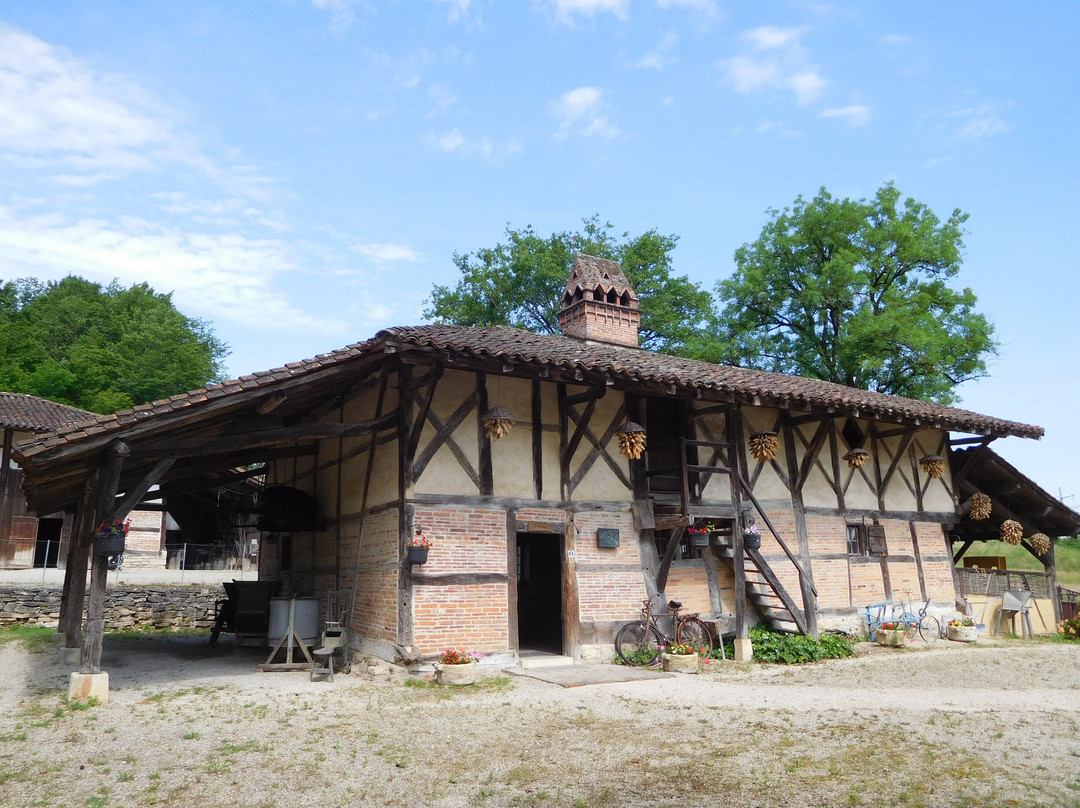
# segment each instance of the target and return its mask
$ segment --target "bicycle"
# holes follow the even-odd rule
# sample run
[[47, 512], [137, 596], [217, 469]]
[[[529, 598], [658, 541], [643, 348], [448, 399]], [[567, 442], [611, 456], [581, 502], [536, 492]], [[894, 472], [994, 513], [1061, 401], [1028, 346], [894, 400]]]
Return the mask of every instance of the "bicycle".
[[925, 642], [934, 642], [943, 637], [941, 625], [937, 617], [926, 612], [931, 601], [929, 599], [919, 608], [918, 617], [911, 611], [911, 590], [904, 590], [907, 597], [907, 604], [901, 599], [902, 614], [895, 620], [911, 624], [914, 630], [918, 632], [920, 638]]
[[618, 656], [625, 664], [646, 667], [656, 663], [662, 648], [676, 643], [688, 645], [704, 657], [711, 656], [713, 645], [711, 633], [706, 623], [700, 620], [697, 614], [679, 614], [683, 604], [673, 600], [668, 603], [671, 614], [672, 636], [668, 636], [660, 629], [657, 618], [652, 611], [652, 598], [644, 600], [640, 618], [623, 626], [615, 636], [615, 649]]

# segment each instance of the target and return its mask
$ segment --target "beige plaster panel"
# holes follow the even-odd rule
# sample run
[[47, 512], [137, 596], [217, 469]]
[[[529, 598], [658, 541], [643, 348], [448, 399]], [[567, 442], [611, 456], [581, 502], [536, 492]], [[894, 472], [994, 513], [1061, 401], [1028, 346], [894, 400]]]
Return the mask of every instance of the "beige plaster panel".
[[517, 421], [507, 436], [491, 442], [494, 496], [532, 499], [535, 495], [532, 455], [531, 381], [527, 379], [513, 379], [488, 376], [488, 399], [491, 406], [501, 406], [510, 410]]
[[[477, 488], [450, 449], [448, 443], [443, 443], [425, 468], [421, 477], [415, 481], [415, 492], [420, 493], [474, 495], [478, 493]], [[476, 381], [475, 374], [458, 371], [447, 371], [439, 381], [437, 391], [430, 409], [445, 424], [457, 408], [475, 391]], [[478, 441], [479, 415], [474, 408], [453, 433], [452, 439], [475, 473], [479, 474], [479, 446]], [[416, 454], [418, 458], [430, 443], [436, 430], [429, 420], [423, 426]]]
[[542, 438], [542, 486], [543, 499], [554, 500], [561, 499], [561, 478], [559, 464], [560, 439], [558, 430], [559, 420], [557, 389], [556, 384], [546, 383], [541, 385], [541, 397], [542, 419], [545, 426], [555, 427], [553, 431], [544, 431]]
[[[398, 466], [396, 441], [376, 445], [371, 484], [368, 493], [368, 508], [398, 500]], [[369, 459], [367, 451], [346, 459], [342, 472], [342, 513], [358, 513], [362, 505], [365, 480]], [[346, 422], [357, 423], [377, 417], [379, 384], [363, 390], [345, 404], [344, 417]], [[342, 452], [346, 457], [358, 449], [371, 445], [371, 435], [345, 439], [342, 443]], [[383, 400], [382, 413], [386, 414], [396, 408], [398, 399], [397, 392], [393, 387], [388, 387]], [[336, 455], [338, 441], [324, 441], [320, 448], [320, 458]]]
[[[777, 474], [771, 463], [760, 464], [749, 452], [749, 436], [759, 431], [772, 431], [777, 421], [777, 411], [771, 408], [743, 408], [744, 433], [742, 437], [743, 447], [748, 464], [747, 475], [748, 482], [761, 468], [753, 489], [754, 494], [759, 500], [790, 499], [790, 493], [787, 487]], [[780, 443], [775, 460], [781, 467], [786, 469], [786, 456], [785, 437], [782, 430], [776, 435]]]
[[[574, 500], [610, 500], [625, 501], [631, 497], [631, 492], [615, 474], [604, 460], [597, 457], [572, 495]], [[588, 428], [599, 440], [617, 415], [624, 398], [622, 393], [611, 391], [598, 401]], [[594, 448], [588, 437], [583, 437], [574, 456], [570, 462], [569, 475], [572, 479]], [[617, 438], [613, 437], [607, 445], [603, 447], [622, 470], [629, 480], [629, 462], [618, 452]], [[575, 427], [571, 421], [569, 435], [573, 435]], [[576, 391], [576, 387], [574, 391], [568, 390], [569, 395]]]

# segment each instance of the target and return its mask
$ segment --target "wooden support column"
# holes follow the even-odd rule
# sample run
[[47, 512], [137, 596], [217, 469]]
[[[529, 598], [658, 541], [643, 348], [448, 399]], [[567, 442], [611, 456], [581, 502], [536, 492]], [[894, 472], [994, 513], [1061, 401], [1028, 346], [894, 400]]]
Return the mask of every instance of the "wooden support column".
[[580, 617], [579, 594], [576, 551], [572, 557], [570, 552], [575, 550], [576, 534], [576, 526], [574, 520], [570, 519], [563, 537], [563, 548], [561, 566], [563, 573], [563, 595], [564, 635], [563, 640], [564, 652], [576, 661], [581, 658], [580, 638]]
[[809, 476], [816, 455], [820, 450], [827, 432], [820, 427], [811, 443], [803, 460], [803, 469], [799, 466], [795, 444], [794, 426], [789, 413], [782, 414], [784, 430], [785, 447], [789, 478], [791, 482], [791, 501], [799, 548], [799, 557], [804, 573], [799, 576], [803, 607], [809, 634], [816, 638], [819, 634], [818, 625], [818, 606], [814, 588], [809, 539], [807, 530], [805, 505], [802, 495], [802, 486]]
[[744, 429], [741, 410], [735, 409], [727, 419], [725, 427], [728, 443], [732, 448], [732, 497], [736, 520], [732, 533], [733, 553], [732, 563], [734, 580], [735, 639], [745, 643], [748, 638], [745, 566], [742, 530], [741, 487], [739, 480], [742, 476], [742, 469], [747, 468], [744, 448], [743, 433]]
[[65, 636], [65, 647], [78, 649], [82, 644], [82, 627], [84, 612], [87, 577], [87, 569], [94, 527], [94, 499], [100, 474], [93, 472], [86, 480], [84, 491], [76, 512], [69, 548], [62, 592], [58, 631]]
[[[86, 631], [83, 642], [80, 674], [96, 674], [102, 672], [100, 668], [104, 629], [104, 606], [108, 558], [105, 554], [92, 553], [90, 591], [87, 609]], [[110, 444], [104, 468], [101, 475], [97, 495], [94, 523], [112, 516], [124, 459], [130, 452], [130, 447], [118, 440]]]
[[411, 579], [411, 567], [407, 560], [406, 545], [412, 534], [414, 509], [406, 504], [409, 493], [412, 489], [411, 473], [407, 475], [405, 470], [412, 469], [413, 459], [409, 450], [413, 426], [411, 397], [407, 394], [412, 372], [410, 366], [402, 365], [398, 373], [398, 427], [397, 431], [399, 475], [398, 500], [398, 522], [397, 643], [403, 646], [413, 646], [413, 587]]
[[8, 490], [10, 473], [11, 457], [13, 446], [13, 430], [5, 429], [3, 433], [2, 451], [0, 451], [0, 556], [7, 553], [8, 549], [6, 543], [9, 538], [14, 504]]

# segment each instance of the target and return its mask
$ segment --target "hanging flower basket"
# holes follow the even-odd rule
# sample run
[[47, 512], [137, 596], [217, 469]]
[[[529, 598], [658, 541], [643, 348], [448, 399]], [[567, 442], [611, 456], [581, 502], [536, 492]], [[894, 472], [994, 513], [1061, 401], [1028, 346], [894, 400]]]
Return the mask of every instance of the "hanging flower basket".
[[429, 548], [425, 547], [411, 546], [407, 546], [407, 560], [410, 565], [425, 565], [428, 559]]
[[103, 522], [94, 532], [94, 548], [96, 553], [100, 555], [116, 555], [124, 553], [126, 538], [130, 525], [130, 520], [118, 520]]
[[745, 549], [751, 549], [755, 550], [760, 549], [761, 543], [761, 539], [759, 530], [755, 524], [751, 524], [744, 528], [743, 535], [743, 545]]

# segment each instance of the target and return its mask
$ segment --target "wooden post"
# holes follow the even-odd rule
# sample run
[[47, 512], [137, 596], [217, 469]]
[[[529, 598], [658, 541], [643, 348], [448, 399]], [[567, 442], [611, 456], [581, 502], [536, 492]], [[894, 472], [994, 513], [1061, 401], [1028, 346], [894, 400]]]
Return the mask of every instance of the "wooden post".
[[[86, 631], [83, 641], [80, 674], [96, 674], [102, 672], [100, 667], [104, 629], [104, 606], [108, 557], [102, 554], [92, 553], [90, 595], [87, 607]], [[104, 470], [101, 474], [93, 523], [97, 524], [112, 516], [124, 458], [130, 453], [130, 448], [118, 439], [110, 445]]]
[[85, 603], [87, 576], [87, 566], [92, 542], [94, 511], [94, 496], [100, 475], [95, 471], [86, 480], [82, 497], [78, 505], [71, 537], [62, 593], [58, 632], [64, 635], [66, 648], [79, 648], [82, 644], [82, 627]]
[[13, 445], [13, 429], [4, 429], [2, 451], [0, 451], [0, 558], [6, 557], [7, 549], [6, 543], [9, 537], [14, 505], [8, 492], [11, 457]]

